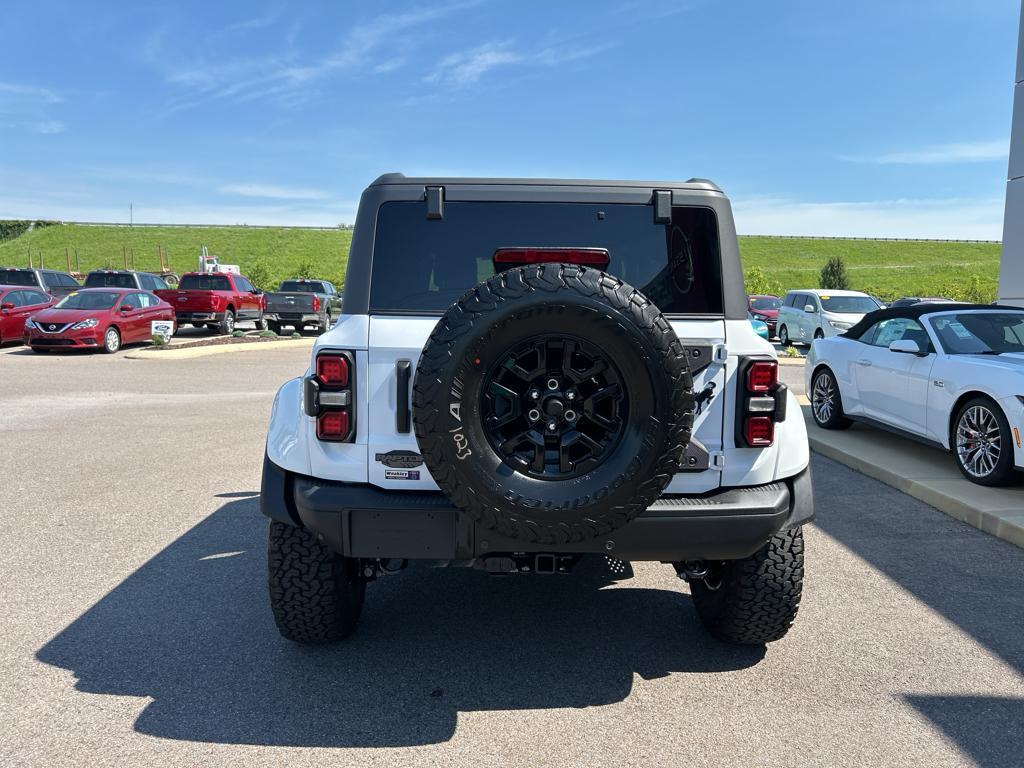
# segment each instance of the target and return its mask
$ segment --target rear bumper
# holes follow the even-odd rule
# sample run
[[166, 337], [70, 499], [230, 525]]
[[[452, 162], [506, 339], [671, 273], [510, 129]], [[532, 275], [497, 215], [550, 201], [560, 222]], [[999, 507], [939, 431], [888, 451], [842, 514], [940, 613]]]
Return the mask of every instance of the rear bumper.
[[278, 322], [284, 325], [298, 324], [309, 325], [320, 324], [324, 318], [318, 313], [296, 313], [288, 312], [268, 311], [264, 313], [264, 317], [267, 321]]
[[221, 312], [205, 311], [206, 312], [175, 311], [175, 317], [178, 324], [202, 322], [219, 322], [224, 319], [225, 313]]
[[[535, 545], [505, 538], [481, 526], [455, 508], [440, 492], [386, 491], [370, 485], [338, 483], [292, 474], [265, 458], [261, 494], [261, 510], [267, 517], [316, 531], [333, 549], [348, 557], [466, 560], [492, 554], [552, 552], [551, 545]], [[687, 559], [738, 559], [752, 554], [778, 531], [803, 524], [814, 517], [810, 467], [792, 478], [762, 486], [725, 489], [697, 496], [665, 496], [634, 520], [605, 537], [558, 547], [557, 554], [599, 553], [627, 560], [677, 561]]]

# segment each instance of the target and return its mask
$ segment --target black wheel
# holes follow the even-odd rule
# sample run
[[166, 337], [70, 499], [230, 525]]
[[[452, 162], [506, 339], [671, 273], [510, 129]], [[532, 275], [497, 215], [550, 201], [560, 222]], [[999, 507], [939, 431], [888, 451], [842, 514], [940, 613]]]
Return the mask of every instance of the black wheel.
[[341, 556], [320, 543], [314, 534], [304, 529], [272, 520], [269, 525], [268, 546], [268, 581], [271, 606], [276, 624], [282, 636], [297, 643], [320, 644], [344, 639], [354, 631], [361, 613], [366, 585], [358, 560]]
[[430, 473], [451, 501], [483, 526], [507, 537], [547, 544], [561, 544], [602, 536], [632, 519], [656, 500], [677, 470], [690, 434], [693, 415], [692, 380], [681, 343], [654, 303], [630, 286], [593, 268], [562, 264], [543, 264], [504, 271], [468, 292], [439, 320], [421, 356], [413, 388], [413, 417], [418, 444]]
[[819, 427], [832, 430], [846, 429], [851, 425], [851, 421], [844, 416], [841, 395], [837, 381], [832, 371], [826, 367], [821, 367], [815, 373], [812, 379], [811, 390], [811, 411], [815, 422]]
[[267, 321], [266, 324], [268, 329], [278, 335], [280, 335], [282, 326], [279, 322], [275, 321]]
[[778, 336], [780, 344], [785, 347], [788, 347], [792, 345], [788, 333], [788, 331], [785, 325], [779, 326]]
[[224, 317], [221, 322], [213, 327], [222, 335], [231, 335], [235, 329], [236, 320], [235, 313], [230, 309], [225, 312]]
[[1013, 446], [1009, 425], [1001, 408], [993, 401], [984, 397], [976, 397], [964, 403], [958, 411], [952, 429], [952, 449], [958, 468], [967, 479], [979, 485], [992, 486], [1010, 485], [1018, 479], [1013, 467]]
[[756, 553], [745, 559], [708, 564], [707, 577], [691, 582], [691, 592], [695, 608], [706, 629], [718, 639], [734, 644], [759, 645], [781, 639], [788, 631], [797, 614], [802, 593], [804, 549], [801, 527], [777, 533]]
[[102, 352], [109, 354], [116, 353], [121, 347], [122, 339], [120, 333], [116, 327], [111, 327], [106, 330], [102, 347]]

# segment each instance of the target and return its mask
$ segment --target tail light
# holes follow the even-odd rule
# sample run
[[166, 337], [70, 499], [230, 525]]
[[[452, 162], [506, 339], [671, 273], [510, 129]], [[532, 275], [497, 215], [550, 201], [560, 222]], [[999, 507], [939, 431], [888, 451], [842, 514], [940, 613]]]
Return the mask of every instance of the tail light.
[[775, 443], [775, 424], [785, 420], [788, 388], [778, 381], [778, 362], [769, 358], [742, 358], [740, 363], [736, 427], [737, 445], [758, 448], [770, 447]]
[[305, 378], [304, 407], [307, 414], [316, 420], [316, 432], [318, 440], [330, 442], [353, 442], [355, 437], [354, 354], [350, 352], [330, 350], [318, 354], [315, 364], [315, 374]]
[[312, 300], [312, 311], [317, 312], [320, 310], [321, 303], [319, 297], [313, 295]]
[[517, 247], [513, 248], [498, 248], [492, 258], [496, 273], [516, 267], [540, 263], [569, 263], [595, 267], [603, 271], [607, 269], [610, 259], [609, 250], [602, 248], [575, 248], [553, 247], [548, 248], [532, 247]]

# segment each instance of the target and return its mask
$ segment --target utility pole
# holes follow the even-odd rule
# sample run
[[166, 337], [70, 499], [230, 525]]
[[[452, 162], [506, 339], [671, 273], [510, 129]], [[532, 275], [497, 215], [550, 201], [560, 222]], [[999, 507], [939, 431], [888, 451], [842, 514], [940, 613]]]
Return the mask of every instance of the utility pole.
[[133, 225], [133, 203], [130, 202], [130, 227], [134, 226]]

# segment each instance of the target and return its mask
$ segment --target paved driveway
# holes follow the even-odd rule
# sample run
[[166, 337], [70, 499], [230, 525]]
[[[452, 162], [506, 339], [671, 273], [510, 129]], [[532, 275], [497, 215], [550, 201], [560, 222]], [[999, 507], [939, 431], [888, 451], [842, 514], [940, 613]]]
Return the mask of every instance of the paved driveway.
[[612, 583], [599, 566], [571, 577], [492, 578], [472, 571], [417, 568], [371, 585], [362, 627], [348, 644], [312, 649], [290, 645], [276, 635], [265, 598], [264, 532], [256, 501], [265, 424], [276, 384], [304, 368], [308, 350], [247, 352], [183, 361], [130, 360], [117, 356], [0, 356], [0, 569], [4, 613], [0, 626], [0, 766], [245, 765], [563, 765], [567, 766], [1020, 765], [1024, 745], [1024, 553], [826, 459], [813, 462], [820, 518], [807, 531], [807, 585], [801, 615], [790, 637], [763, 650], [722, 646], [703, 634], [684, 586], [667, 565], [639, 564], [633, 578]]

